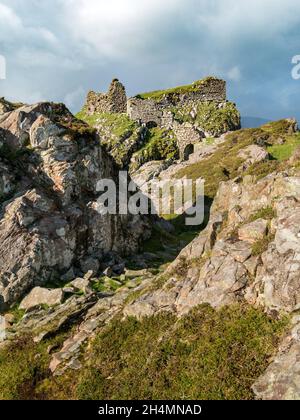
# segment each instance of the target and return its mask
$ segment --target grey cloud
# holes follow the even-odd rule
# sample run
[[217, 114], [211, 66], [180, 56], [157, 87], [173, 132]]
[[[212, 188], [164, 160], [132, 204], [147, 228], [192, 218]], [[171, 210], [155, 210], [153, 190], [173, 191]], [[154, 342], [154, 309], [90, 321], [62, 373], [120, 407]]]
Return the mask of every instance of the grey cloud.
[[78, 110], [83, 102], [86, 91], [90, 89], [104, 90], [112, 77], [118, 76], [126, 85], [129, 94], [190, 82], [212, 73], [228, 80], [229, 97], [237, 102], [243, 114], [271, 118], [279, 118], [293, 115], [300, 117], [297, 105], [300, 86], [300, 81], [295, 81], [290, 77], [292, 55], [300, 54], [299, 38], [300, 32], [300, 4], [298, 0], [258, 0], [239, 2], [232, 0], [112, 0], [57, 0], [48, 1], [28, 0], [0, 0], [0, 53], [6, 56], [8, 65], [7, 80], [0, 82], [0, 94], [16, 100], [31, 101], [46, 99], [66, 102], [74, 112]]

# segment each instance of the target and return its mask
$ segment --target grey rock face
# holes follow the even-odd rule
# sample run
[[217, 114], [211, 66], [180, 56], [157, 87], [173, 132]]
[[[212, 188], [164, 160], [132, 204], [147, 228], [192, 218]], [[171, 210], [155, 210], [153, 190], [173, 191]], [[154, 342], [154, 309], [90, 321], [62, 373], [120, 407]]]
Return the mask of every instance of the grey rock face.
[[[183, 250], [175, 262], [171, 264], [166, 273], [170, 279], [161, 290], [144, 295], [126, 311], [133, 314], [136, 306], [138, 315], [143, 314], [142, 307], [149, 313], [149, 304], [153, 313], [166, 308], [175, 312], [179, 315], [202, 303], [209, 303], [216, 308], [245, 298], [249, 303], [262, 306], [269, 310], [294, 311], [300, 303], [299, 282], [300, 269], [299, 260], [300, 233], [299, 204], [300, 197], [299, 178], [289, 177], [284, 174], [273, 174], [254, 184], [247, 181], [243, 184], [232, 181], [222, 183], [212, 208], [210, 221], [207, 227], [188, 247]], [[272, 205], [277, 216], [270, 221], [259, 219], [247, 222], [258, 211]], [[258, 256], [253, 250], [253, 246], [258, 240], [266, 243]], [[182, 270], [182, 266], [190, 267], [193, 263], [195, 270], [189, 270], [176, 280], [176, 273]], [[231, 235], [237, 229], [237, 237]]]
[[0, 226], [0, 295], [4, 306], [13, 304], [27, 293], [35, 286], [41, 286], [47, 282], [65, 276], [70, 276], [75, 264], [85, 272], [92, 269], [95, 275], [100, 267], [101, 260], [104, 254], [113, 251], [122, 254], [129, 254], [137, 250], [141, 241], [150, 235], [150, 227], [148, 219], [137, 216], [127, 216], [101, 215], [98, 210], [98, 201], [97, 182], [104, 178], [117, 179], [116, 169], [112, 161], [101, 148], [96, 134], [88, 132], [88, 127], [77, 121], [67, 109], [47, 102], [37, 105], [21, 107], [0, 117], [2, 157], [0, 161], [0, 193], [9, 201], [1, 201]]
[[261, 162], [269, 159], [269, 155], [267, 151], [264, 148], [257, 145], [251, 145], [240, 151], [239, 156], [242, 159], [244, 159], [243, 165], [241, 166], [240, 171], [243, 171], [247, 169], [252, 165], [255, 163]]
[[[213, 307], [218, 307], [242, 300], [250, 304], [261, 307], [268, 312], [286, 312], [290, 313], [300, 310], [300, 289], [299, 285], [300, 271], [300, 178], [286, 173], [274, 173], [257, 182], [249, 177], [242, 184], [239, 180], [222, 183], [211, 210], [211, 219], [206, 229], [190, 244], [182, 252], [165, 273], [165, 283], [161, 289], [147, 291], [134, 302], [124, 308], [124, 314], [139, 317], [152, 315], [161, 311], [171, 311], [180, 316], [186, 313], [192, 308], [203, 303], [210, 303]], [[300, 399], [300, 336], [299, 317], [294, 316], [295, 325], [289, 336], [284, 339], [278, 354], [265, 373], [252, 387], [258, 399]], [[274, 208], [268, 221], [260, 218], [248, 223], [252, 218], [266, 208]], [[257, 242], [263, 244], [261, 249], [253, 247]]]
[[238, 235], [240, 240], [245, 241], [250, 243], [254, 243], [259, 240], [263, 239], [266, 236], [268, 223], [265, 219], [259, 219], [243, 226], [238, 230]]

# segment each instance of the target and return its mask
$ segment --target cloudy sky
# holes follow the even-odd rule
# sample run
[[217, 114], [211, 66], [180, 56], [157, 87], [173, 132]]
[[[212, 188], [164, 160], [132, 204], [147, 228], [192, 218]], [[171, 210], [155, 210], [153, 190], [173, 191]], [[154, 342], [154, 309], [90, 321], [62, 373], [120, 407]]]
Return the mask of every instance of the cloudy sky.
[[244, 116], [257, 116], [269, 119], [294, 116], [300, 120], [299, 96], [300, 92], [300, 80], [294, 80], [291, 75], [293, 56], [300, 55], [300, 0], [254, 0], [250, 1], [222, 0], [12, 0], [0, 0], [0, 55], [5, 56], [7, 64], [7, 79], [0, 81], [0, 95], [11, 99], [30, 103], [42, 100], [64, 101], [73, 111], [79, 110], [88, 90], [105, 91], [111, 79], [116, 76], [125, 84], [129, 95], [150, 90], [188, 83], [211, 74], [228, 80], [228, 97], [237, 103]]

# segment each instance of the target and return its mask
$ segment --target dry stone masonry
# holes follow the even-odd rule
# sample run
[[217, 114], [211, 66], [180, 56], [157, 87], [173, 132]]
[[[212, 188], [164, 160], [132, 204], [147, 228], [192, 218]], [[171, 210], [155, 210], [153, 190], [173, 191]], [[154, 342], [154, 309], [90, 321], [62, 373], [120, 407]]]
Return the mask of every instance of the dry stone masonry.
[[168, 126], [171, 121], [169, 112], [175, 107], [184, 108], [182, 107], [196, 105], [200, 102], [214, 101], [219, 103], [226, 101], [226, 82], [222, 80], [210, 77], [199, 82], [195, 82], [192, 90], [184, 92], [184, 90], [180, 90], [168, 93], [168, 91], [159, 98], [152, 99], [150, 98], [145, 99], [138, 96], [128, 100], [128, 114], [131, 119], [145, 123], [155, 123], [159, 126]]
[[122, 83], [120, 83], [118, 79], [113, 79], [107, 94], [101, 93], [97, 93], [91, 90], [88, 94], [86, 104], [86, 111], [88, 114], [101, 113], [126, 113], [127, 107], [127, 98], [125, 88]]
[[[180, 159], [187, 160], [194, 150], [194, 145], [200, 143], [204, 137], [217, 137], [228, 131], [240, 128], [240, 118], [234, 104], [229, 103], [226, 99], [226, 81], [213, 77], [208, 77], [192, 84], [171, 89], [138, 95], [127, 100], [124, 86], [116, 79], [112, 80], [108, 94], [89, 92], [84, 109], [87, 115], [101, 114], [126, 113], [130, 120], [146, 128], [158, 127], [164, 129], [173, 131], [177, 139]], [[227, 114], [227, 121], [217, 121], [208, 128], [206, 126], [206, 121], [222, 118], [222, 114]], [[204, 105], [204, 110], [198, 108]], [[141, 139], [139, 143], [143, 144], [143, 139]]]

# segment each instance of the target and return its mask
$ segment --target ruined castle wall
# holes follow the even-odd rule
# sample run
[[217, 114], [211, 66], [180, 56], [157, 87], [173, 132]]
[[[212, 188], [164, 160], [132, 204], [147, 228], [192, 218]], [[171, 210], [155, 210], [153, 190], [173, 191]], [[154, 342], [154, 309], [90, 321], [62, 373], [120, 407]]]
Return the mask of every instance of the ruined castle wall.
[[159, 126], [168, 126], [170, 122], [170, 118], [167, 117], [169, 111], [174, 107], [197, 106], [201, 102], [213, 101], [218, 102], [222, 102], [226, 101], [226, 82], [218, 79], [212, 79], [212, 80], [199, 86], [199, 89], [195, 91], [183, 93], [175, 93], [167, 94], [159, 101], [151, 99], [144, 99], [136, 97], [128, 100], [127, 107], [127, 112], [130, 118], [135, 121], [140, 121], [146, 124], [153, 122]]
[[154, 122], [159, 126], [161, 126], [164, 106], [150, 99], [145, 99], [147, 100], [137, 98], [133, 98], [128, 101], [127, 106], [127, 111], [128, 115], [131, 119], [135, 121], [139, 121], [146, 124]]
[[186, 148], [191, 145], [199, 144], [203, 139], [205, 137], [204, 133], [203, 133], [196, 129], [193, 125], [189, 123], [185, 123], [181, 124], [175, 123], [173, 127], [175, 135], [177, 139], [179, 150], [181, 160], [186, 160]]
[[107, 94], [101, 93], [97, 93], [93, 91], [89, 92], [87, 98], [85, 108], [87, 113], [91, 115], [95, 113], [127, 113], [127, 98], [125, 88], [117, 79], [114, 79], [111, 84], [109, 90]]

